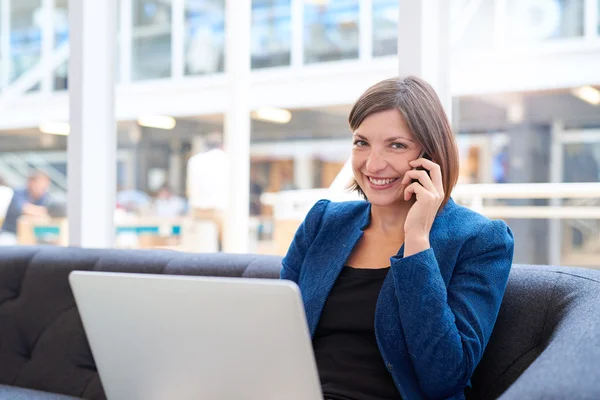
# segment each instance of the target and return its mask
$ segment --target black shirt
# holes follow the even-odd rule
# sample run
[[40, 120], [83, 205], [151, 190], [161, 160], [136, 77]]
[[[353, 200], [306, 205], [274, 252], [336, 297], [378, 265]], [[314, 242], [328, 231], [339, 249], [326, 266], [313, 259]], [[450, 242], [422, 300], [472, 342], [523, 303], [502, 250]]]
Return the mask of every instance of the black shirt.
[[379, 293], [389, 268], [379, 269], [357, 269], [350, 267], [344, 267], [331, 291], [323, 309], [319, 323], [313, 339], [313, 346], [323, 392], [325, 399], [340, 400], [397, 400], [401, 398], [390, 373], [388, 372], [377, 345], [374, 328], [375, 309]]

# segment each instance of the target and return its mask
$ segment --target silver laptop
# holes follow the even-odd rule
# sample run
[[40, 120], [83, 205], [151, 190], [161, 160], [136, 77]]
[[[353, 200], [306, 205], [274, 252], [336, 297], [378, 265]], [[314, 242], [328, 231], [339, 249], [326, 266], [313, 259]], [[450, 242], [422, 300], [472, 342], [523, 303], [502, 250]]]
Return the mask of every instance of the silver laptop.
[[305, 314], [298, 287], [292, 282], [272, 280], [178, 276], [74, 271], [69, 276], [71, 286], [108, 400], [218, 400], [222, 399], [241, 400], [301, 400], [322, 399], [321, 390]]

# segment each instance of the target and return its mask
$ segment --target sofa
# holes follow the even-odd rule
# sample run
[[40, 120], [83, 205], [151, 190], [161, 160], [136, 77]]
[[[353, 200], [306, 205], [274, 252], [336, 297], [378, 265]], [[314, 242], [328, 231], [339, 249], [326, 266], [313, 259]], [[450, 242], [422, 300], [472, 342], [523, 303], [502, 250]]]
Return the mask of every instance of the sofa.
[[[276, 256], [223, 254], [192, 254], [163, 250], [109, 250], [47, 247], [0, 247], [0, 399], [54, 400], [81, 399], [101, 400], [105, 398], [101, 383], [68, 282], [68, 274], [74, 270], [262, 278], [278, 278], [281, 258]], [[466, 390], [467, 399], [600, 399], [600, 271], [562, 267], [514, 265], [495, 329], [483, 357], [474, 374], [471, 387]]]

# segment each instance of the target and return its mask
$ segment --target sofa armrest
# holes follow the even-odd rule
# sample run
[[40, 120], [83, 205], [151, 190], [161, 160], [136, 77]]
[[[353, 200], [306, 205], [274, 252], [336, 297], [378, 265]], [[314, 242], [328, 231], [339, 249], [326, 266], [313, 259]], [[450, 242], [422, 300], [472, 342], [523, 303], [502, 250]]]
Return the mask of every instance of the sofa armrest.
[[600, 399], [600, 369], [597, 365], [600, 361], [600, 340], [596, 331], [584, 319], [575, 324], [565, 324], [562, 328], [555, 331], [546, 347], [540, 355], [510, 387], [498, 398], [502, 400], [541, 399], [557, 399], [561, 398], [578, 399]]

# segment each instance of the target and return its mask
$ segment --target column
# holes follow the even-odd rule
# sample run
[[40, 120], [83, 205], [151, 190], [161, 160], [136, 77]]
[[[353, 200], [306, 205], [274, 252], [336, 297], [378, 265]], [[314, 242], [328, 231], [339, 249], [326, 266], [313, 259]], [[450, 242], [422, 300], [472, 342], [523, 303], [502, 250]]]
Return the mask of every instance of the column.
[[114, 218], [116, 182], [116, 129], [114, 105], [114, 82], [116, 35], [116, 0], [69, 0], [70, 46], [69, 74], [70, 80], [69, 97], [71, 133], [68, 138], [68, 197], [69, 245], [75, 246], [101, 248], [114, 246]]
[[228, 185], [229, 197], [228, 206], [225, 212], [224, 231], [224, 243], [223, 250], [227, 252], [244, 253], [249, 251], [249, 175], [250, 153], [250, 104], [249, 100], [250, 80], [250, 38], [251, 16], [251, 0], [226, 0], [226, 33], [225, 64], [228, 83], [229, 105], [225, 114], [224, 135], [224, 148], [230, 160]]
[[11, 20], [11, 7], [10, 0], [0, 0], [0, 51], [2, 55], [0, 58], [0, 89], [2, 89], [9, 85], [12, 66], [11, 63], [11, 46], [10, 42]]
[[313, 187], [314, 161], [311, 155], [307, 154], [302, 154], [294, 157], [294, 183], [297, 188], [303, 190], [310, 189], [314, 188]]
[[423, 78], [434, 87], [444, 106], [449, 119], [452, 115], [451, 108], [451, 96], [449, 83], [450, 75], [450, 55], [449, 0], [433, 0], [407, 1], [399, 0], [398, 40], [399, 76], [414, 75]]

